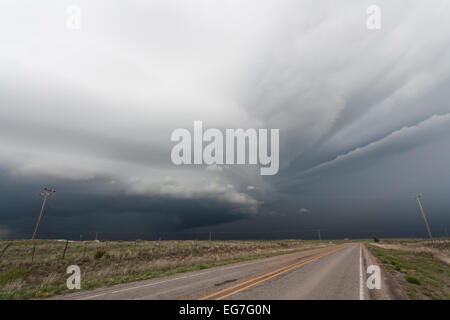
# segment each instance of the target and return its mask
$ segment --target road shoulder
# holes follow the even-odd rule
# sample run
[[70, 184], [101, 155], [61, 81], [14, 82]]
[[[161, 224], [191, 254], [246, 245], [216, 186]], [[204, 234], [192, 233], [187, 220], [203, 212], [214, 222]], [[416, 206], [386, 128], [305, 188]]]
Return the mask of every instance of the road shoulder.
[[[381, 280], [381, 289], [375, 289], [367, 290], [370, 300], [409, 300], [407, 293], [394, 276], [389, 273], [385, 268], [380, 260], [371, 253], [363, 243], [364, 270], [367, 270], [368, 266], [372, 265], [376, 265], [380, 268]], [[367, 288], [366, 284], [364, 288]], [[367, 276], [367, 273], [364, 274]]]

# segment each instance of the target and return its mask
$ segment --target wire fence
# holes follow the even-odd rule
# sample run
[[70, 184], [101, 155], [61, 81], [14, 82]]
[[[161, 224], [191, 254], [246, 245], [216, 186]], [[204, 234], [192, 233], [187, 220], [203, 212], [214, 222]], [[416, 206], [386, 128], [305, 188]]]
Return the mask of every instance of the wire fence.
[[[80, 241], [87, 240], [114, 241], [123, 241], [146, 240], [154, 241], [161, 240], [269, 240], [292, 239], [315, 240], [356, 239], [369, 239], [375, 236], [379, 238], [427, 238], [424, 236], [415, 234], [398, 236], [387, 233], [380, 232], [368, 233], [349, 233], [349, 235], [343, 235], [342, 233], [309, 231], [285, 232], [287, 231], [273, 232], [211, 232], [207, 231], [197, 232], [146, 232], [140, 233], [132, 232], [128, 233], [124, 232], [106, 232], [101, 231], [97, 232], [59, 232], [38, 234], [36, 238], [41, 239], [66, 240]], [[15, 233], [1, 237], [0, 240], [10, 240], [31, 239], [30, 233]]]
[[[0, 241], [0, 264], [4, 261], [23, 263], [32, 263], [50, 261], [60, 261], [66, 259], [81, 261], [84, 259], [96, 259], [108, 252], [114, 252], [126, 258], [128, 252], [138, 253], [151, 251], [153, 256], [157, 252], [165, 252], [169, 251], [173, 254], [177, 254], [181, 249], [198, 250], [200, 248], [225, 246], [225, 242], [229, 243], [230, 240], [203, 238], [198, 237], [193, 240], [177, 239], [163, 240], [161, 237], [156, 240], [141, 240], [139, 239], [131, 241], [98, 239], [96, 240], [64, 240], [39, 239], [35, 240], [4, 240]], [[249, 240], [233, 240], [240, 245], [257, 246], [265, 246], [280, 245], [283, 247], [288, 247], [295, 246], [302, 243], [312, 243], [314, 240], [287, 239], [271, 241]], [[404, 242], [415, 242], [430, 248], [448, 248], [450, 244], [450, 238], [435, 238], [431, 240], [427, 239], [403, 239]], [[340, 243], [348, 241], [358, 241], [358, 239], [348, 240], [343, 239], [337, 240], [329, 240], [323, 239], [317, 243], [325, 245], [332, 243]], [[390, 243], [389, 239], [383, 241], [385, 243]]]
[[[36, 239], [72, 240], [75, 241], [92, 240], [109, 241], [123, 241], [146, 240], [154, 241], [159, 240], [268, 240], [291, 239], [316, 240], [353, 239], [368, 239], [376, 237], [381, 238], [416, 238], [427, 239], [428, 235], [424, 232], [397, 232], [393, 230], [360, 229], [356, 230], [338, 230], [330, 228], [305, 228], [296, 230], [232, 231], [198, 230], [170, 231], [147, 231], [143, 232], [127, 231], [91, 230], [77, 230], [53, 231], [43, 230], [37, 233]], [[0, 234], [0, 240], [8, 240], [31, 239], [34, 230], [28, 229], [19, 230], [15, 229], [11, 234]], [[437, 238], [449, 238], [445, 229], [441, 232], [432, 232]]]
[[41, 240], [20, 240], [0, 241], [0, 268], [6, 264], [11, 265], [24, 264], [61, 262], [66, 261], [81, 263], [100, 259], [105, 256], [116, 261], [128, 260], [155, 259], [163, 257], [181, 257], [204, 254], [208, 255], [223, 252], [248, 252], [272, 249], [279, 249], [286, 250], [300, 247], [317, 247], [329, 245], [330, 241], [323, 241], [319, 243], [309, 240], [278, 240], [274, 241], [240, 240], [226, 241], [216, 240], [209, 241], [197, 240], [171, 240], [149, 241], [140, 240], [130, 241], [99, 241]]

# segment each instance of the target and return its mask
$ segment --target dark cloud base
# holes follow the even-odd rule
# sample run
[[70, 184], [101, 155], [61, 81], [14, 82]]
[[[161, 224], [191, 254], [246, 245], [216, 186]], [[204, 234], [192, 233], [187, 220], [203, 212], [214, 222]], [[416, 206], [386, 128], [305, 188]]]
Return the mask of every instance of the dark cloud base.
[[[0, 177], [0, 226], [8, 231], [7, 236], [25, 238], [32, 235], [42, 202], [40, 192], [43, 188], [42, 181], [58, 191], [48, 200], [39, 231], [40, 237], [53, 238], [79, 238], [80, 234], [87, 238], [91, 238], [98, 232], [105, 237], [112, 238], [135, 239], [139, 237], [151, 238], [158, 234], [173, 234], [173, 238], [190, 228], [217, 225], [243, 219], [247, 216], [228, 204], [209, 199], [173, 199], [165, 197], [134, 195], [127, 195], [117, 190], [108, 190], [107, 179], [99, 178], [80, 182], [76, 182], [46, 177], [37, 177], [33, 179], [24, 179], [1, 172]], [[93, 186], [104, 187], [104, 192], [92, 191]]]

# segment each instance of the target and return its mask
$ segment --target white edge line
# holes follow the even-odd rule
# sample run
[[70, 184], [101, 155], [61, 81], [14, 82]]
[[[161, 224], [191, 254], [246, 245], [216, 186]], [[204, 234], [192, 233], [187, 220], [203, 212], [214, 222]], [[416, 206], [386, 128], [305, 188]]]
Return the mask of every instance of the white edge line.
[[359, 282], [360, 282], [359, 291], [359, 300], [364, 300], [364, 296], [363, 279], [363, 272], [362, 255], [362, 246], [360, 243], [360, 260], [359, 258], [360, 263]]

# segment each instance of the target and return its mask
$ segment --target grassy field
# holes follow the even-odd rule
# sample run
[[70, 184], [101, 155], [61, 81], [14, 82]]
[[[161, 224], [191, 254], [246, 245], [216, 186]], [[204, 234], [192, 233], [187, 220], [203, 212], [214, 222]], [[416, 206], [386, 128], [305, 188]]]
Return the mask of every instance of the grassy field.
[[[34, 243], [28, 240], [10, 242], [0, 241], [0, 254], [6, 248], [0, 259], [0, 299], [20, 299], [43, 298], [53, 295], [69, 292], [66, 286], [66, 281], [69, 276], [66, 272], [67, 267], [74, 264], [80, 267], [82, 274], [82, 290], [139, 280], [149, 279], [181, 272], [192, 271], [237, 262], [283, 254], [332, 245], [340, 242], [290, 240], [268, 241], [167, 241], [103, 242], [83, 241], [70, 242], [47, 240], [38, 240]], [[67, 251], [63, 253], [67, 243]]]
[[450, 267], [448, 263], [448, 257], [450, 253], [450, 241], [440, 241], [432, 243], [421, 240], [388, 240], [382, 240], [378, 243], [374, 243], [367, 245], [368, 249], [376, 256], [378, 257], [385, 267], [399, 282], [406, 290], [411, 299], [439, 299], [450, 300]]

